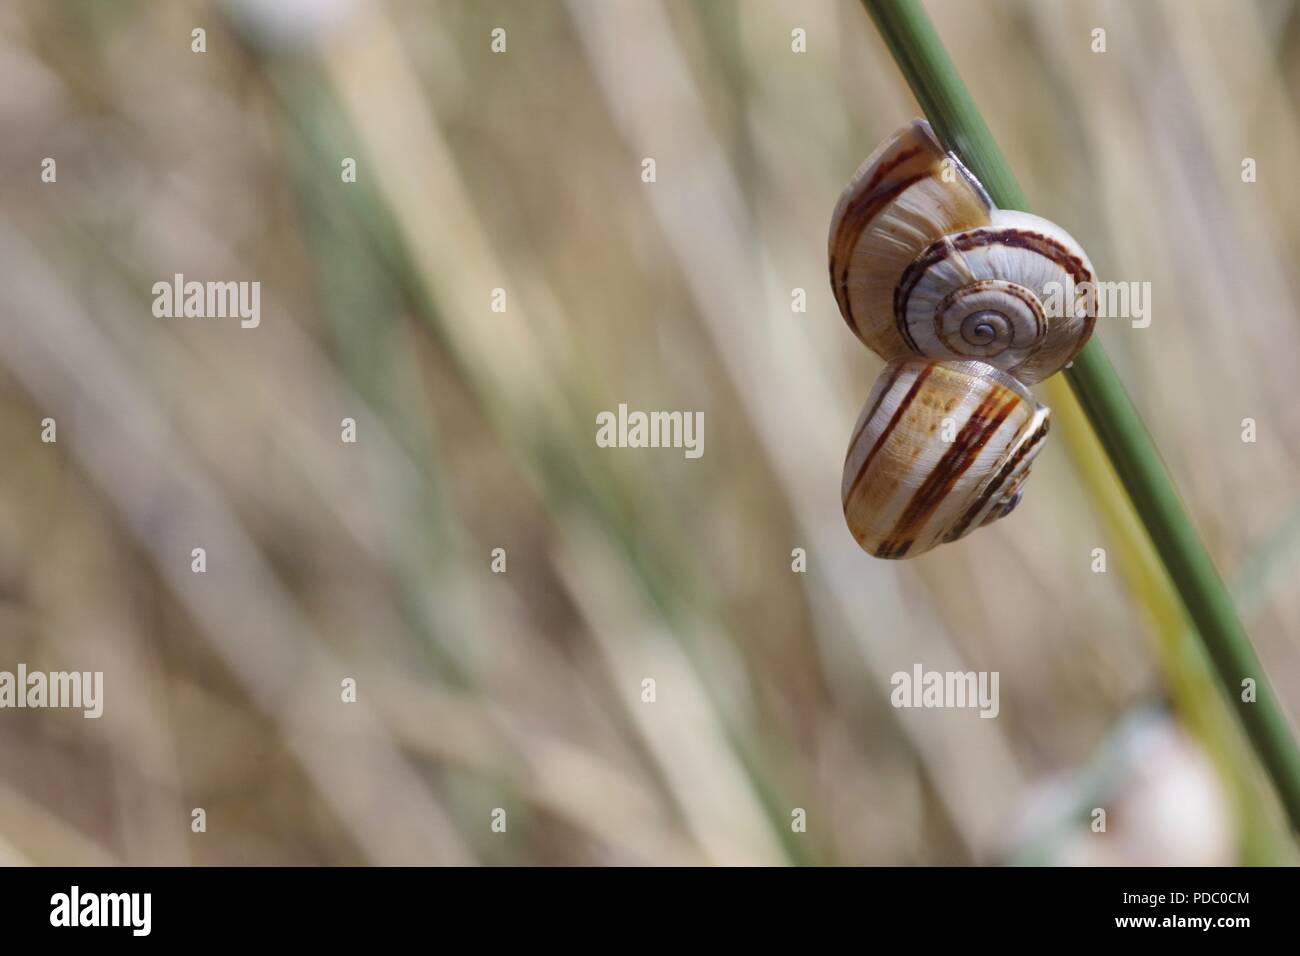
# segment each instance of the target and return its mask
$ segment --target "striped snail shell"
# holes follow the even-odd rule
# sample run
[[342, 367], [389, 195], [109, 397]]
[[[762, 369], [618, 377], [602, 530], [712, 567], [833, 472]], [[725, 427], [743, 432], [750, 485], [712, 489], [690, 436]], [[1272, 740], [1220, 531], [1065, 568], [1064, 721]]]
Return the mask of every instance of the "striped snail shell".
[[1048, 432], [1050, 413], [1026, 388], [1068, 365], [1086, 343], [1095, 325], [1095, 275], [1085, 252], [1063, 229], [1039, 217], [996, 208], [977, 179], [939, 143], [927, 122], [917, 119], [893, 135], [858, 169], [834, 211], [828, 244], [831, 282], [841, 313], [859, 339], [888, 362], [859, 416], [846, 458], [841, 491], [846, 520], [857, 542], [871, 554], [885, 558], [913, 557], [1007, 515], [1019, 502], [1024, 482]]
[[[1094, 273], [1083, 248], [1060, 227], [1029, 213], [996, 209], [981, 185], [956, 157], [945, 152], [926, 121], [917, 119], [896, 133], [863, 164], [841, 196], [832, 220], [828, 244], [832, 285], [843, 317], [863, 343], [887, 360], [916, 354], [936, 359], [978, 359], [1008, 372], [1028, 384], [1036, 383], [1068, 364], [1085, 344], [1095, 324]], [[1082, 285], [1080, 297], [1069, 293]]]
[[891, 361], [877, 380], [858, 419], [845, 462], [841, 495], [847, 523], [861, 547], [879, 558], [902, 558], [918, 555], [943, 542], [953, 541], [1010, 512], [1020, 500], [1021, 486], [1049, 428], [1050, 414], [1016, 378], [980, 361], [938, 362], [914, 358]]

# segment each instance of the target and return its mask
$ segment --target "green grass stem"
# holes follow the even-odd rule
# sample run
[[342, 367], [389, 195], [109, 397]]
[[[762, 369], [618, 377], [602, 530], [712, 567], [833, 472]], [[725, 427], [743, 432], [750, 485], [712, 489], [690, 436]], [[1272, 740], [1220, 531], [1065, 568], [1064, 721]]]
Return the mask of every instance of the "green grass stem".
[[[1066, 371], [1067, 379], [1120, 479], [1214, 667], [1222, 687], [1272, 781], [1294, 829], [1300, 830], [1300, 756], [1287, 717], [1264, 671], [1221, 578], [1181, 502], [1154, 443], [1100, 343], [1094, 337]], [[941, 141], [975, 173], [999, 207], [1026, 210], [1025, 197], [926, 14], [916, 0], [862, 0]], [[1256, 700], [1242, 701], [1243, 680], [1255, 680]]]

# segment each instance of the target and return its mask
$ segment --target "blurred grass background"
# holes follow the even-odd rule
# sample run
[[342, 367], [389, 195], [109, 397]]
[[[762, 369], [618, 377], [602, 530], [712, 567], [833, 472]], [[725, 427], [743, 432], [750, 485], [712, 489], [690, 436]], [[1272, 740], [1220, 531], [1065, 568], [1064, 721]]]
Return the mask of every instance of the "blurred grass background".
[[[880, 563], [857, 551], [837, 498], [844, 445], [879, 364], [845, 329], [826, 281], [825, 230], [837, 195], [863, 157], [917, 108], [856, 1], [558, 2], [284, 0], [172, 3], [16, 0], [0, 11], [0, 439], [0, 666], [105, 671], [106, 714], [0, 711], [0, 861], [12, 863], [1293, 863], [1293, 844], [1082, 421], [1047, 387], [1058, 421], [1014, 517], [912, 563]], [[931, 2], [925, 4], [1035, 208], [1079, 238], [1104, 279], [1152, 283], [1152, 326], [1102, 321], [1098, 332], [1140, 407], [1293, 715], [1300, 706], [1300, 404], [1296, 403], [1300, 17], [1295, 2]], [[619, 405], [705, 411], [705, 454], [597, 448], [594, 416]], [[262, 324], [153, 318], [151, 286], [174, 275], [262, 282]], [[926, 669], [1000, 671], [1001, 715], [891, 709], [889, 675]], [[358, 420], [358, 444], [339, 442], [341, 418]], [[358, 703], [340, 704], [339, 681], [357, 679]], [[58, 444], [39, 442], [43, 417], [58, 420]], [[208, 573], [190, 573], [194, 546], [208, 549]], [[206, 808], [208, 832], [190, 833], [191, 808]], [[1106, 834], [1088, 831], [1096, 806], [1109, 809]], [[39, 181], [45, 156], [57, 158], [58, 183]], [[358, 183], [340, 181], [342, 158], [357, 159]], [[1108, 549], [1107, 574], [1091, 573], [1094, 547]], [[505, 548], [508, 572], [490, 573], [491, 549]], [[791, 572], [791, 549], [806, 548], [808, 572]], [[207, 53], [190, 52], [193, 28], [207, 30]], [[640, 181], [642, 158], [656, 159], [657, 183]], [[1242, 158], [1256, 159], [1258, 182], [1242, 183]], [[1244, 417], [1257, 420], [1258, 442], [1241, 442]], [[493, 28], [506, 29], [506, 53], [490, 52]], [[792, 809], [807, 811], [807, 833], [791, 832]], [[493, 809], [507, 810], [507, 833], [491, 832]], [[491, 311], [492, 289], [507, 290], [507, 312]], [[1106, 29], [1107, 52], [1091, 52], [1093, 28]], [[791, 311], [793, 289], [807, 290], [807, 313]]]

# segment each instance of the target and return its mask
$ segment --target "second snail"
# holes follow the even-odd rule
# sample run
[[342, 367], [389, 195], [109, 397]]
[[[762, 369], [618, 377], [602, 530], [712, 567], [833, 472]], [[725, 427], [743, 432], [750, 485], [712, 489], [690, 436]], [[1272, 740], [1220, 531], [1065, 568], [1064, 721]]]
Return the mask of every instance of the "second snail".
[[[856, 540], [868, 552], [883, 559], [913, 557], [1009, 514], [1020, 499], [1031, 464], [1049, 431], [1050, 413], [1026, 388], [1067, 366], [1085, 345], [1095, 325], [1094, 270], [1080, 245], [1057, 225], [1028, 213], [998, 209], [975, 177], [938, 142], [927, 121], [916, 119], [895, 133], [868, 158], [845, 188], [832, 218], [828, 244], [831, 282], [842, 315], [859, 340], [887, 361], [862, 410], [848, 448], [842, 483], [843, 513]], [[1084, 295], [1061, 294], [1078, 288]]]

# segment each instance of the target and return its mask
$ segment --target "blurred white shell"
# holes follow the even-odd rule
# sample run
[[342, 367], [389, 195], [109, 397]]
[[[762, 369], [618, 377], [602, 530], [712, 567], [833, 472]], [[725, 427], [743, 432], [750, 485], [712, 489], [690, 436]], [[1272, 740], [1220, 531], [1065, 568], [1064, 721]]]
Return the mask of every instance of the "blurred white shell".
[[828, 242], [832, 285], [843, 316], [862, 342], [887, 360], [915, 354], [937, 359], [980, 359], [1032, 384], [1059, 370], [1075, 357], [1091, 334], [1095, 320], [1093, 268], [1080, 246], [1061, 228], [1032, 214], [996, 209], [980, 184], [955, 156], [946, 153], [924, 120], [914, 120], [874, 152], [853, 177], [834, 210]]
[[1008, 513], [1019, 500], [1020, 487], [1049, 429], [1049, 412], [1014, 377], [979, 361], [935, 362], [914, 358], [891, 361], [876, 382], [858, 419], [845, 462], [842, 484], [842, 501], [847, 522], [858, 543], [871, 554], [885, 558], [913, 557], [945, 541], [952, 541]]
[[247, 38], [267, 48], [277, 50], [295, 50], [321, 41], [341, 31], [362, 7], [358, 0], [223, 0], [224, 7], [233, 24], [243, 32]]
[[[1237, 837], [1232, 802], [1215, 767], [1201, 746], [1166, 713], [1143, 709], [1130, 714], [1086, 764], [1041, 783], [1023, 797], [1010, 818], [1009, 851], [1017, 862], [1078, 866], [1230, 866], [1237, 863]], [[1106, 810], [1105, 830], [1095, 829], [1095, 810]]]

